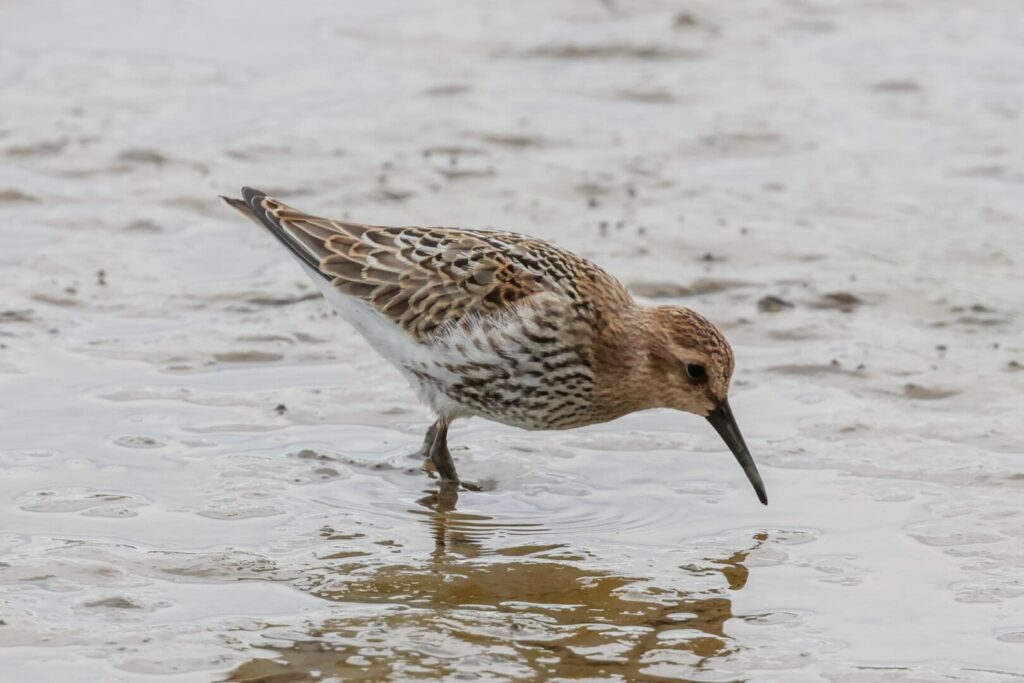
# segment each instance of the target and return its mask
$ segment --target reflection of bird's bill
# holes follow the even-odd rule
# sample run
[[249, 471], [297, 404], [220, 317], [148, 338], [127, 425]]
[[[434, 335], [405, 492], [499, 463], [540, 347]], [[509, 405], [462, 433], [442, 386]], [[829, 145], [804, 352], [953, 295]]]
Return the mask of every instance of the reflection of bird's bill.
[[723, 399], [721, 403], [706, 417], [730, 449], [745, 472], [761, 503], [767, 505], [767, 497], [764, 484], [738, 426], [732, 412], [727, 399]]

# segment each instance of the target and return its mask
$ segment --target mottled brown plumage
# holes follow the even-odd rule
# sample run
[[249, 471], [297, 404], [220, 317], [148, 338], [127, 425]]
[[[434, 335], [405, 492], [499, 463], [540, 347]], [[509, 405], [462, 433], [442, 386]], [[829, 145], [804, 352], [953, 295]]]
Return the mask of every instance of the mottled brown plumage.
[[439, 327], [457, 323], [467, 316], [497, 314], [535, 294], [544, 292], [561, 294], [586, 316], [602, 313], [594, 307], [594, 295], [606, 298], [613, 305], [626, 305], [632, 300], [620, 283], [590, 262], [547, 243], [515, 233], [444, 228], [388, 227], [312, 217], [265, 196], [258, 205], [266, 214], [319, 259], [319, 269], [342, 292], [365, 301], [420, 342]]
[[424, 445], [444, 478], [457, 479], [445, 441], [448, 422], [458, 417], [475, 415], [527, 429], [563, 429], [607, 421], [638, 410], [669, 407], [708, 417], [733, 449], [763, 499], [763, 487], [728, 408], [727, 395], [734, 364], [731, 348], [717, 328], [694, 311], [676, 306], [640, 307], [617, 280], [591, 262], [540, 240], [509, 232], [461, 229], [377, 226], [307, 215], [257, 191], [243, 188], [243, 198], [225, 201], [273, 233], [299, 260], [338, 311], [358, 329], [377, 350], [402, 371], [439, 418]]

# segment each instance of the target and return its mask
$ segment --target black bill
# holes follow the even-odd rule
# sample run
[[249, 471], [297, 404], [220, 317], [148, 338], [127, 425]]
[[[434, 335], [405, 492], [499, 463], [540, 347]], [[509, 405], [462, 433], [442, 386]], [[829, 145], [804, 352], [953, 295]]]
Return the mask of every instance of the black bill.
[[727, 399], [723, 400], [707, 417], [708, 420], [728, 446], [745, 472], [761, 503], [767, 506], [767, 497], [764, 484], [733, 415]]

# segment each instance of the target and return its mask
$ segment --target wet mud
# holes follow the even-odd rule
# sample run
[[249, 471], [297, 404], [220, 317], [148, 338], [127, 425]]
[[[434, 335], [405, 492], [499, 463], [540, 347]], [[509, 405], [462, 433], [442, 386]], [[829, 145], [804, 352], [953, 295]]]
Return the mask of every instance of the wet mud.
[[[1013, 2], [848, 4], [485, 3], [306, 3], [294, 12], [268, 2], [42, 4], [16, 0], [0, 4], [3, 25], [18, 27], [0, 46], [0, 275], [0, 648], [3, 676], [20, 681], [636, 680], [731, 681], [1010, 681], [1024, 678], [1024, 429], [1020, 398], [1024, 391], [1024, 200], [1021, 179], [1024, 56]], [[648, 303], [689, 305], [722, 326], [737, 352], [731, 401], [772, 500], [763, 508], [713, 430], [699, 417], [655, 411], [572, 432], [526, 433], [474, 419], [454, 423], [449, 440], [461, 474], [482, 490], [443, 494], [414, 454], [431, 420], [400, 376], [334, 315], [279, 246], [216, 199], [247, 184], [263, 188], [306, 210], [373, 223], [497, 227], [545, 237], [599, 262]]]

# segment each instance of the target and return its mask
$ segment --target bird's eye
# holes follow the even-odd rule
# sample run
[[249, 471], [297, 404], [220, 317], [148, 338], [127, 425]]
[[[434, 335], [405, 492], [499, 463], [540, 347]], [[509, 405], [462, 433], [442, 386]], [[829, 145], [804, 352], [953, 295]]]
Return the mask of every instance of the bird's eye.
[[707, 373], [704, 365], [697, 363], [687, 363], [685, 367], [686, 373], [690, 379], [696, 382], [701, 382], [707, 380]]

